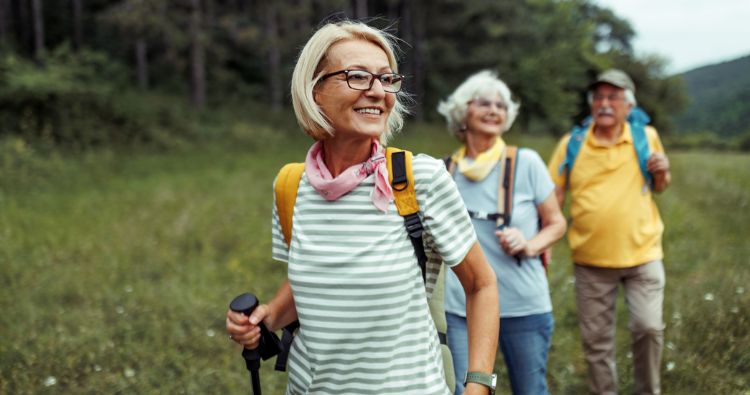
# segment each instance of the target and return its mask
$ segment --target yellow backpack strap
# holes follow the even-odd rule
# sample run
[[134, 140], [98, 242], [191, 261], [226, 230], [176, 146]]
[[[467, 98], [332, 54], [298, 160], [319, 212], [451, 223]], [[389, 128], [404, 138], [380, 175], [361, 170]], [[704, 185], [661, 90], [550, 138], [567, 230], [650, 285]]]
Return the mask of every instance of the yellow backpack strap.
[[422, 273], [423, 279], [426, 284], [426, 267], [427, 257], [424, 248], [422, 234], [424, 228], [419, 217], [419, 206], [417, 201], [413, 176], [412, 163], [412, 152], [389, 147], [386, 150], [387, 168], [396, 206], [400, 215], [404, 218], [406, 230], [414, 249]]
[[[389, 180], [393, 189], [394, 201], [401, 216], [411, 215], [419, 212], [419, 208], [414, 187], [414, 183], [412, 167], [412, 158], [413, 156], [411, 152], [391, 147], [386, 147], [386, 158], [389, 175]], [[397, 168], [394, 168], [394, 154], [396, 157], [395, 164]], [[399, 160], [398, 156], [403, 156], [403, 160]], [[405, 167], [401, 168], [402, 164]]]
[[[422, 272], [422, 280], [427, 281], [427, 254], [425, 254], [422, 236], [422, 222], [419, 218], [419, 204], [417, 200], [417, 194], [414, 188], [414, 173], [412, 167], [413, 156], [411, 152], [389, 147], [385, 151], [386, 163], [388, 170], [388, 178], [393, 189], [393, 198], [399, 213], [404, 219], [404, 223]], [[446, 334], [449, 326], [445, 320], [445, 306], [442, 301], [445, 294], [445, 266], [440, 264], [440, 271], [428, 303], [430, 310], [430, 314], [437, 330], [440, 341], [440, 351], [443, 358], [443, 370], [445, 381], [452, 394], [456, 387], [456, 378], [453, 368], [453, 359], [447, 344]]]
[[282, 167], [277, 176], [274, 188], [276, 206], [283, 235], [288, 249], [291, 241], [293, 212], [299, 184], [304, 168], [304, 163], [289, 163]]
[[[421, 221], [418, 214], [419, 206], [416, 196], [412, 165], [413, 156], [411, 152], [402, 150], [396, 148], [388, 147], [386, 151], [387, 165], [395, 203], [400, 215], [404, 217], [406, 229], [415, 251], [419, 265], [422, 271], [423, 279], [426, 283], [426, 266], [427, 258], [424, 248], [422, 235], [423, 229]], [[452, 394], [455, 389], [455, 377], [451, 353], [447, 345], [447, 325], [444, 306], [445, 278], [445, 266], [441, 265], [437, 280], [428, 303], [431, 315], [436, 327], [440, 341], [441, 354], [443, 360], [444, 378]]]

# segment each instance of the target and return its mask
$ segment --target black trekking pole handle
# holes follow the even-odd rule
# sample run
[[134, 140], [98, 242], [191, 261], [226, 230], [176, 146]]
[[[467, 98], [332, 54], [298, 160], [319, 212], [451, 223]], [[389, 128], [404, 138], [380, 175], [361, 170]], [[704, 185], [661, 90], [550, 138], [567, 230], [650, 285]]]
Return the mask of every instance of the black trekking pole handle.
[[[252, 390], [254, 395], [261, 395], [261, 390], [259, 374], [261, 359], [265, 360], [272, 357], [280, 352], [280, 343], [278, 338], [274, 333], [269, 331], [262, 321], [258, 325], [261, 331], [261, 336], [259, 344], [256, 349], [252, 349], [244, 348], [242, 354], [251, 377]], [[245, 293], [234, 298], [229, 306], [232, 311], [242, 313], [249, 317], [259, 304], [258, 300], [253, 294]]]

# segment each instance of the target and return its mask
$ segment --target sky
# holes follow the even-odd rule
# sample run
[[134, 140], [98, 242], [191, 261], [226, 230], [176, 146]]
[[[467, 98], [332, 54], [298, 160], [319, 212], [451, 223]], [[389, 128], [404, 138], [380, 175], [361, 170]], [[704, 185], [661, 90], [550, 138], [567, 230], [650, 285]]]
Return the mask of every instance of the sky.
[[730, 60], [750, 54], [750, 0], [594, 0], [597, 4], [612, 9], [616, 15], [630, 22], [636, 33], [633, 44], [636, 55], [646, 55], [657, 54], [669, 60], [666, 69], [667, 74], [680, 73], [698, 67]]

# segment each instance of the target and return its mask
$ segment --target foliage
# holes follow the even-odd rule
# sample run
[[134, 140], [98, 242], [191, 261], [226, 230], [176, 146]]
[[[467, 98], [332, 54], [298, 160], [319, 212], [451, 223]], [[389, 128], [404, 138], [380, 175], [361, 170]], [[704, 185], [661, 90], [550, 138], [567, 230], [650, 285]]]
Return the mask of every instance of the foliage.
[[652, 123], [662, 134], [666, 135], [673, 131], [672, 115], [679, 112], [687, 105], [688, 97], [685, 92], [683, 82], [679, 76], [659, 77], [665, 75], [665, 60], [657, 56], [651, 56], [636, 60], [632, 59], [628, 54], [613, 51], [611, 67], [618, 67], [626, 71], [635, 82], [638, 105], [645, 109], [652, 119]]
[[682, 76], [692, 100], [689, 106], [676, 120], [681, 130], [686, 133], [709, 131], [723, 137], [731, 137], [750, 133], [750, 87], [750, 75], [746, 72], [750, 67], [750, 55], [735, 60], [714, 65], [702, 67], [685, 73]]
[[495, 69], [522, 103], [519, 122], [527, 130], [560, 134], [569, 127], [573, 116], [578, 112], [579, 98], [587, 83], [586, 71], [595, 66], [589, 61], [595, 58], [593, 36], [595, 21], [584, 18], [582, 2], [563, 2], [531, 1], [519, 3], [497, 2], [446, 2], [430, 7], [428, 35], [430, 57], [441, 61], [429, 64], [428, 92], [424, 100], [426, 108], [435, 108], [438, 100], [443, 99], [469, 75], [483, 68]]
[[[270, 259], [271, 182], [276, 171], [284, 162], [301, 159], [310, 141], [300, 132], [287, 137], [246, 122], [247, 134], [269, 136], [271, 143], [255, 146], [244, 140], [187, 146], [164, 152], [121, 153], [100, 150], [73, 155], [43, 155], [15, 138], [0, 140], [0, 311], [0, 393], [70, 394], [87, 393], [247, 393], [248, 379], [240, 353], [224, 336], [223, 315], [232, 296], [252, 290], [264, 301], [272, 297], [285, 272], [284, 266]], [[750, 273], [745, 269], [748, 254], [750, 174], [736, 170], [750, 167], [748, 155], [672, 152], [673, 186], [657, 199], [667, 229], [665, 236], [667, 286], [665, 302], [666, 336], [662, 369], [665, 393], [745, 393], [748, 388], [750, 329]], [[565, 241], [556, 244], [549, 275], [556, 323], [549, 365], [549, 379], [553, 393], [586, 393], [585, 370], [575, 314], [571, 267]], [[440, 125], [409, 125], [393, 144], [442, 157], [458, 145]], [[626, 310], [621, 302], [618, 306], [617, 360], [623, 393], [632, 392]], [[274, 372], [267, 361], [260, 373], [265, 394], [282, 394], [286, 375]], [[546, 158], [556, 141], [511, 132], [507, 137], [512, 143], [535, 147]], [[509, 394], [501, 357], [495, 368], [501, 374], [499, 394]]]
[[[646, 99], [647, 109], [656, 114], [656, 126], [663, 130], [670, 129], [668, 114], [681, 109], [684, 101], [679, 80], [666, 77], [660, 60], [635, 58], [630, 46], [634, 32], [628, 22], [614, 15], [612, 11], [583, 0], [560, 2], [536, 0], [523, 2], [463, 2], [451, 1], [433, 2], [427, 10], [426, 19], [430, 21], [426, 29], [427, 58], [435, 60], [426, 63], [427, 79], [425, 96], [416, 100], [424, 103], [430, 118], [437, 118], [433, 108], [470, 74], [484, 68], [495, 69], [522, 103], [518, 122], [523, 130], [531, 133], [560, 135], [569, 129], [574, 120], [580, 120], [589, 110], [584, 96], [589, 82], [601, 70], [611, 67], [618, 67], [637, 75], [638, 96]], [[415, 53], [407, 51], [407, 62]]]
[[708, 131], [699, 132], [680, 134], [675, 134], [667, 136], [663, 139], [664, 144], [670, 149], [691, 150], [739, 151], [750, 152], [750, 132], [734, 137], [724, 137]]
[[[153, 113], [166, 111], [150, 98], [155, 93], [196, 98], [199, 86], [205, 86], [208, 112], [222, 108], [227, 101], [262, 102], [289, 114], [288, 82], [299, 50], [313, 31], [326, 20], [358, 16], [375, 26], [391, 30], [402, 42], [401, 70], [407, 74], [407, 91], [415, 96], [413, 113], [420, 118], [437, 119], [436, 104], [469, 75], [484, 68], [496, 69], [521, 101], [520, 128], [531, 133], [560, 135], [588, 110], [584, 94], [589, 80], [606, 67], [621, 67], [635, 76], [639, 97], [655, 119], [656, 125], [663, 133], [670, 129], [669, 116], [682, 108], [683, 100], [680, 80], [665, 76], [661, 60], [636, 58], [630, 47], [634, 32], [629, 22], [589, 0], [535, 0], [519, 2], [436, 0], [366, 2], [365, 15], [358, 15], [353, 2], [341, 0], [249, 2], [193, 0], [110, 0], [82, 1], [82, 18], [72, 18], [66, 2], [45, 2], [42, 21], [47, 54], [36, 60], [40, 67], [31, 64], [33, 31], [28, 2], [9, 0], [0, 3], [0, 18], [14, 12], [19, 16], [9, 34], [0, 36], [0, 46], [11, 49], [3, 59], [0, 95], [10, 106], [0, 107], [3, 132], [43, 138], [51, 143], [82, 146], [158, 141], [165, 135], [190, 136], [185, 126], [157, 121]], [[119, 113], [119, 93], [128, 92], [132, 102], [148, 103], [132, 113]], [[85, 32], [81, 50], [73, 53], [66, 44], [76, 29]], [[12, 86], [23, 80], [28, 82], [23, 103]]]
[[17, 135], [28, 141], [79, 148], [106, 145], [124, 145], [136, 143], [155, 143], [159, 145], [169, 144], [170, 136], [188, 133], [187, 126], [182, 123], [183, 117], [168, 106], [145, 95], [134, 95], [130, 90], [122, 90], [122, 69], [103, 53], [90, 51], [73, 52], [66, 46], [62, 46], [44, 56], [36, 63], [10, 54], [0, 59], [0, 118], [0, 136]]

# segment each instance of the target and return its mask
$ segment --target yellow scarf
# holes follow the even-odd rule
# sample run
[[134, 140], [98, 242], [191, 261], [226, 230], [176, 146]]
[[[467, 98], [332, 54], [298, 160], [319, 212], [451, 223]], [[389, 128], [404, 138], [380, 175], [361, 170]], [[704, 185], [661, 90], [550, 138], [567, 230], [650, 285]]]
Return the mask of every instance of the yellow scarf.
[[504, 154], [506, 145], [502, 138], [498, 137], [494, 145], [489, 149], [481, 153], [474, 159], [472, 164], [465, 158], [466, 146], [463, 146], [452, 155], [452, 161], [458, 165], [458, 170], [467, 178], [472, 181], [477, 182], [483, 180], [492, 170]]

